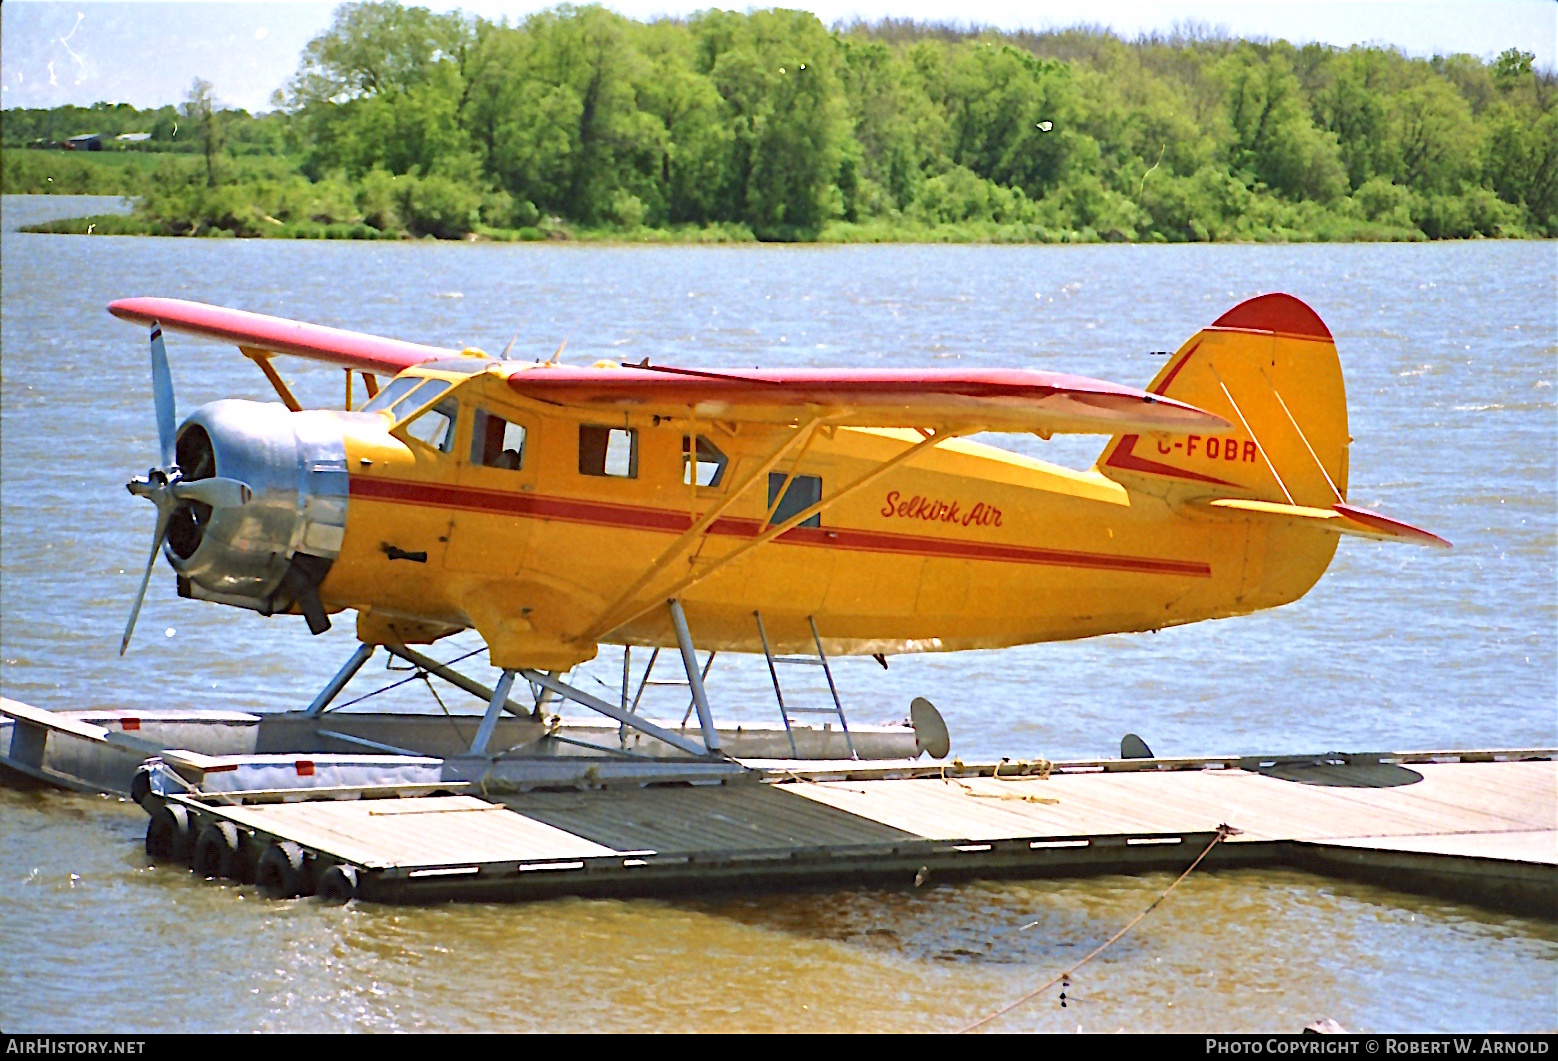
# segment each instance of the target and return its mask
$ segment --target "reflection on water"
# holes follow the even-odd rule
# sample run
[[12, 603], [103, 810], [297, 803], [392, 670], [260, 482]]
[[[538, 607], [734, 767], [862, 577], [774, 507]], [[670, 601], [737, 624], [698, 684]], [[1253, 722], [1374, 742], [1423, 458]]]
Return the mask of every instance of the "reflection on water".
[[[844, 662], [835, 670], [854, 719], [902, 718], [913, 695], [928, 695], [947, 717], [957, 755], [1115, 755], [1122, 733], [1139, 732], [1160, 755], [1558, 744], [1558, 422], [1553, 387], [1558, 370], [1558, 244], [1393, 246], [678, 248], [303, 243], [0, 235], [0, 501], [0, 682], [5, 694], [46, 707], [215, 706], [267, 710], [304, 704], [351, 650], [351, 622], [312, 640], [301, 624], [178, 599], [165, 567], [153, 581], [130, 656], [115, 655], [152, 519], [121, 485], [157, 457], [144, 335], [102, 312], [112, 298], [149, 294], [191, 298], [427, 342], [501, 350], [517, 330], [516, 357], [548, 357], [565, 335], [575, 364], [606, 357], [711, 366], [997, 364], [1072, 371], [1141, 385], [1184, 338], [1245, 296], [1281, 288], [1312, 302], [1337, 335], [1350, 397], [1352, 501], [1421, 524], [1456, 543], [1451, 553], [1344, 540], [1330, 572], [1302, 602], [1268, 613], [1163, 632], [1003, 651]], [[680, 903], [602, 902], [395, 909], [270, 902], [145, 863], [139, 808], [71, 795], [3, 792], [0, 815], [0, 1028], [170, 1029], [950, 1029], [966, 1024], [1064, 968], [1135, 915], [1168, 883], [1165, 877], [982, 884]], [[1008, 1029], [1299, 1029], [1321, 1015], [1362, 1030], [1549, 1028], [1558, 1009], [1558, 935], [1550, 925], [1293, 873], [1243, 871], [1193, 876], [1160, 910], [1076, 978], [1068, 1007], [1040, 998], [1002, 1022]], [[169, 344], [182, 412], [219, 397], [268, 397], [264, 379], [230, 349], [177, 337]], [[709, 684], [728, 718], [772, 718], [765, 668], [721, 657]], [[1089, 464], [1102, 439], [1001, 441], [1060, 463]], [[286, 365], [305, 401], [338, 402], [338, 375]], [[418, 682], [366, 704], [438, 710]], [[621, 655], [609, 648], [580, 680], [615, 684]], [[404, 678], [373, 669], [347, 695]], [[5, 198], [4, 227], [38, 205]]]

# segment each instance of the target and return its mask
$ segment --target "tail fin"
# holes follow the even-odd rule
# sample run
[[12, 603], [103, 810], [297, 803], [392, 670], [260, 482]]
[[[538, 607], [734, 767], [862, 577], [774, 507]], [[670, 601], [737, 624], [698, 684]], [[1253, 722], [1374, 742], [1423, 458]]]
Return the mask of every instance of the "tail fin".
[[1103, 474], [1185, 505], [1242, 518], [1256, 518], [1335, 533], [1448, 547], [1446, 540], [1405, 523], [1347, 504], [1349, 434], [1344, 386], [1337, 352], [1329, 330], [1309, 306], [1287, 294], [1266, 294], [1239, 304], [1189, 339], [1147, 389], [1222, 416], [1233, 428], [1223, 435], [1122, 435], [1111, 440], [1096, 465]]
[[1338, 355], [1330, 332], [1310, 306], [1287, 294], [1266, 294], [1239, 304], [1192, 337], [1171, 359], [1147, 389], [1219, 415], [1234, 426], [1228, 433], [1208, 436], [1157, 434], [1115, 436], [1100, 457], [1097, 470], [1118, 480], [1132, 479], [1185, 500], [1197, 497], [1235, 498], [1328, 509], [1346, 500], [1349, 439], [1345, 393]]

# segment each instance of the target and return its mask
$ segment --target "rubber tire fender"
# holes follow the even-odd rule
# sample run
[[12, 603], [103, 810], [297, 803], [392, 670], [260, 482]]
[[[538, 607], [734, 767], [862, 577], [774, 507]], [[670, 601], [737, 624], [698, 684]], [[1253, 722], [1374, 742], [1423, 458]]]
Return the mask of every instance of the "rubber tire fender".
[[137, 769], [132, 778], [129, 791], [132, 800], [150, 812], [151, 808], [147, 807], [147, 800], [152, 795], [151, 780], [151, 770], [144, 765]]
[[192, 856], [192, 870], [199, 876], [206, 879], [237, 879], [235, 869], [240, 857], [243, 838], [235, 824], [229, 821], [217, 820], [207, 824], [197, 833]]
[[311, 882], [307, 871], [305, 853], [301, 846], [291, 841], [275, 841], [266, 845], [259, 858], [256, 869], [256, 883], [266, 896], [275, 899], [293, 899], [312, 892]]
[[334, 905], [341, 905], [359, 896], [359, 871], [357, 867], [345, 864], [337, 864], [329, 867], [319, 875], [316, 893], [321, 902]]
[[154, 859], [169, 861], [188, 866], [192, 858], [195, 838], [191, 817], [187, 808], [176, 804], [164, 804], [151, 812], [145, 842], [146, 853]]

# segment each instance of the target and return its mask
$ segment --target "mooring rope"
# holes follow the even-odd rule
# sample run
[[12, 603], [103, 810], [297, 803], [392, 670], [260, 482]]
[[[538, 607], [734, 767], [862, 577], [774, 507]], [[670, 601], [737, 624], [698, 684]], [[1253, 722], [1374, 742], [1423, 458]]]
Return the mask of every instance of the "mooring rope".
[[[966, 796], [989, 799], [1016, 801], [1034, 804], [1059, 804], [1058, 798], [1029, 794], [981, 792], [955, 778], [946, 776], [947, 764], [943, 762], [940, 769], [940, 781], [958, 786]], [[1048, 760], [1041, 759], [1033, 762], [1021, 759], [1015, 764], [1020, 771], [1032, 766], [1037, 772], [1001, 777], [1000, 766], [1010, 761], [1004, 757], [991, 776], [997, 781], [1045, 780], [1049, 778], [1052, 765]], [[961, 765], [959, 761], [952, 765]]]
[[1141, 913], [1102, 944], [1073, 965], [1026, 994], [977, 1021], [958, 1030], [959, 1034], [971, 1032], [978, 1029], [1017, 1008], [1056, 984], [1070, 979], [1075, 972], [1125, 935], [1163, 902], [1199, 865], [1218, 843], [1240, 832], [1227, 824], [1219, 824], [1211, 841], [1190, 865]]

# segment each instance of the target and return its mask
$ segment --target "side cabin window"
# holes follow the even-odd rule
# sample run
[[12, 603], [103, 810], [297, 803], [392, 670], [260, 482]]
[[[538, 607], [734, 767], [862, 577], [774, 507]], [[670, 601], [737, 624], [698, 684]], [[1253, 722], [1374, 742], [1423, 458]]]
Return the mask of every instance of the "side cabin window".
[[493, 413], [479, 409], [475, 412], [473, 424], [471, 463], [476, 465], [517, 471], [523, 467], [525, 458], [526, 429], [522, 425], [508, 421]]
[[[774, 511], [769, 525], [780, 524], [822, 500], [822, 481], [820, 476], [796, 475], [776, 508], [774, 504], [787, 477], [782, 473], [770, 472], [768, 484], [768, 504]], [[820, 527], [820, 511], [805, 520], [798, 526], [809, 527]]]
[[578, 470], [581, 475], [627, 478], [637, 478], [638, 466], [638, 434], [636, 429], [613, 428], [597, 425], [581, 424], [579, 430], [579, 447]]
[[696, 440], [696, 452], [692, 453], [692, 440], [687, 436], [683, 436], [682, 443], [684, 472], [683, 479], [685, 485], [695, 481], [698, 487], [719, 487], [729, 462], [728, 457], [701, 434]]
[[442, 452], [448, 453], [453, 446], [458, 403], [451, 398], [440, 402], [417, 416], [407, 424], [405, 430], [408, 435]]

